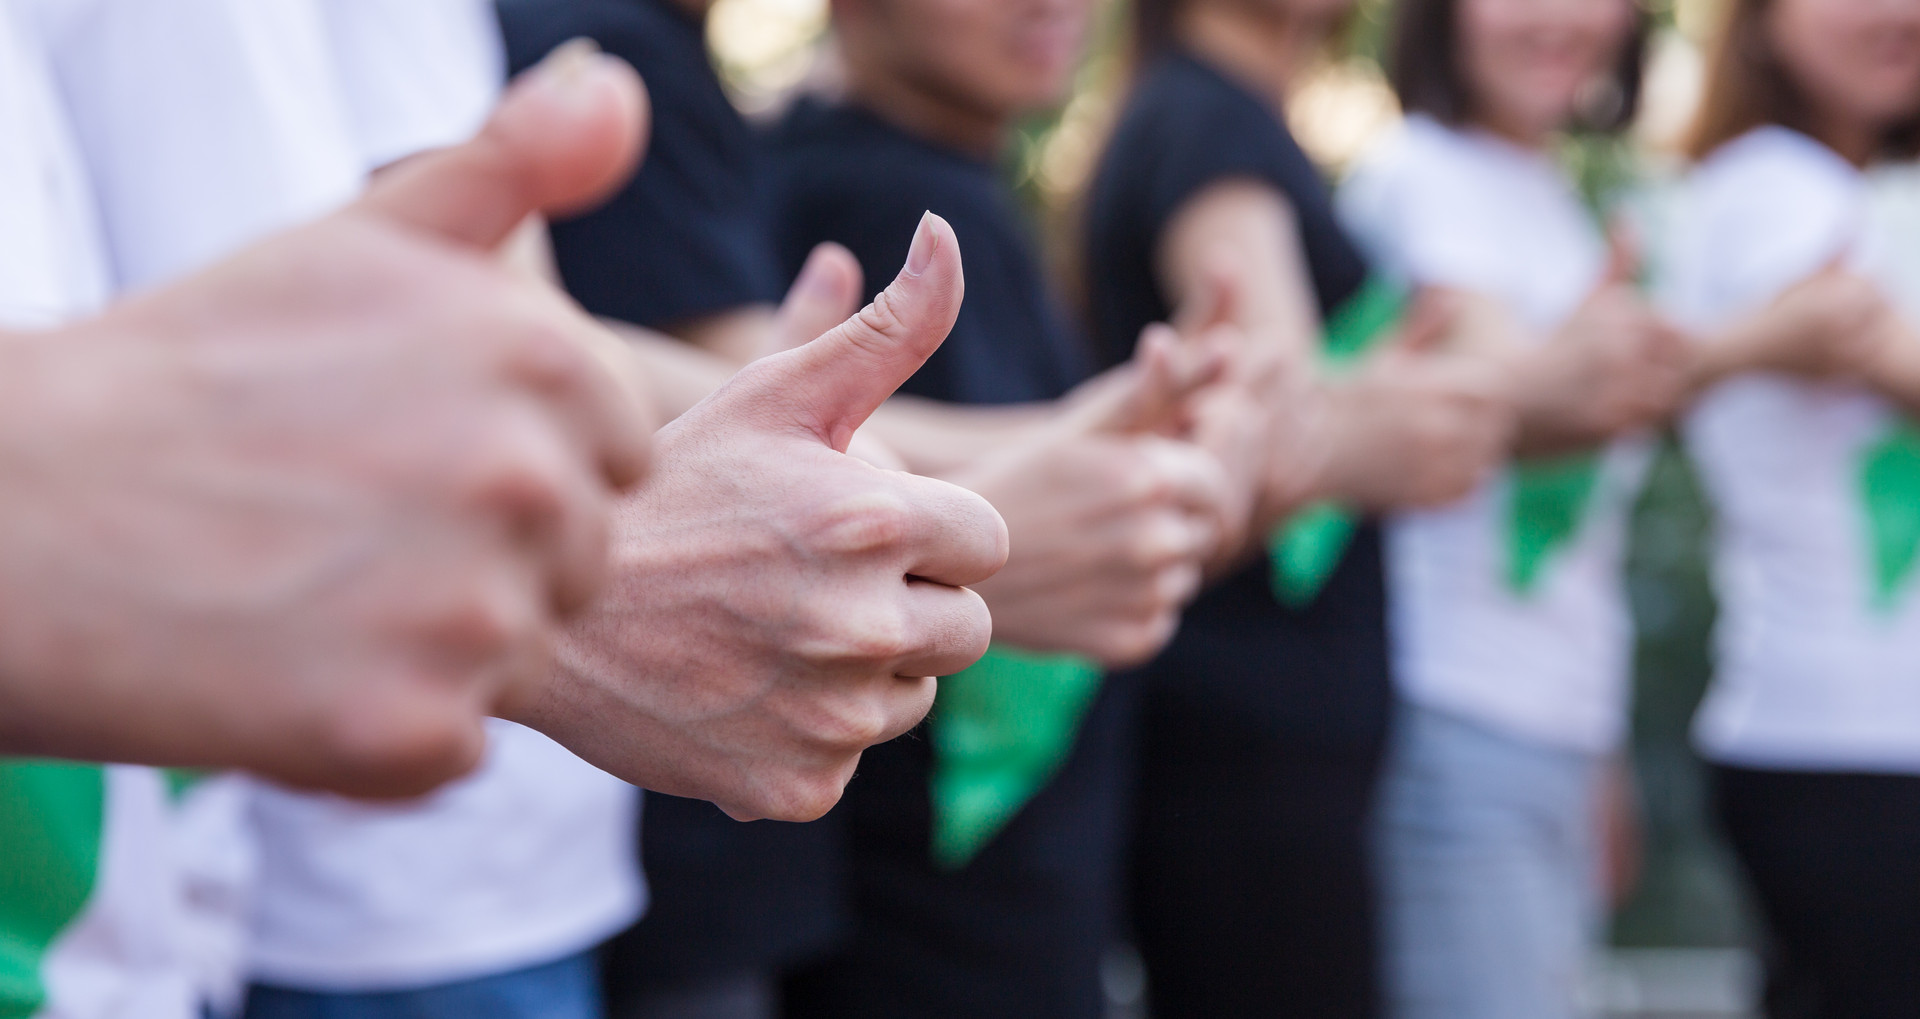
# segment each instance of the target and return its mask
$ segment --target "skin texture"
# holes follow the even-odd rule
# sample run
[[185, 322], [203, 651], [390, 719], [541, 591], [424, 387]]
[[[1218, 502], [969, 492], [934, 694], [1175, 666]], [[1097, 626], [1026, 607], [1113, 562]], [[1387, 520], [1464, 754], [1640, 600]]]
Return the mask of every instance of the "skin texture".
[[936, 676], [961, 670], [983, 654], [991, 630], [986, 605], [965, 586], [992, 575], [1007, 558], [1006, 528], [984, 499], [942, 482], [875, 467], [843, 453], [859, 425], [944, 339], [962, 300], [961, 254], [949, 226], [929, 213], [917, 234], [906, 267], [874, 303], [814, 342], [755, 362], [656, 436], [656, 470], [616, 516], [612, 578], [607, 591], [561, 645], [559, 681], [514, 714], [607, 770], [651, 789], [712, 800], [737, 818], [811, 819], [835, 804], [863, 749], [911, 729], [931, 706]]
[[251, 769], [291, 783], [373, 795], [415, 794], [471, 768], [483, 745], [482, 717], [547, 679], [546, 650], [563, 616], [590, 598], [603, 573], [608, 514], [617, 491], [645, 472], [648, 417], [581, 346], [596, 327], [550, 290], [513, 277], [492, 251], [530, 210], [568, 208], [610, 187], [636, 160], [645, 99], [632, 74], [575, 51], [538, 70], [513, 91], [478, 140], [396, 169], [355, 206], [254, 248], [210, 271], [64, 330], [0, 339], [7, 393], [0, 403], [0, 689], [0, 744], [7, 752]]

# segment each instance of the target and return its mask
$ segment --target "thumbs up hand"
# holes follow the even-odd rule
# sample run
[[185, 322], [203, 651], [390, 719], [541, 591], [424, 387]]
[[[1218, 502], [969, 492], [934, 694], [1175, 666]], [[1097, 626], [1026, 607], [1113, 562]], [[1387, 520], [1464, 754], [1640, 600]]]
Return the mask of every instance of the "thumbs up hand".
[[995, 638], [1029, 650], [1084, 654], [1112, 667], [1136, 664], [1152, 656], [1173, 635], [1181, 609], [1199, 589], [1203, 569], [1222, 538], [1220, 521], [1231, 514], [1232, 489], [1216, 457], [1180, 436], [1191, 426], [1193, 396], [1216, 379], [1223, 365], [1215, 352], [1179, 341], [1166, 326], [1149, 330], [1134, 360], [1083, 386], [1057, 418], [1029, 440], [952, 473], [949, 479], [987, 497], [1006, 518], [1014, 546], [1005, 570], [978, 588], [995, 614]]
[[483, 747], [483, 718], [545, 680], [558, 621], [591, 597], [603, 572], [608, 515], [617, 491], [644, 473], [650, 422], [582, 347], [599, 328], [555, 292], [504, 270], [491, 250], [531, 211], [573, 208], [622, 178], [638, 155], [645, 99], [630, 69], [574, 48], [520, 82], [474, 142], [403, 163], [351, 208], [258, 246], [209, 271], [58, 332], [5, 337], [0, 355], [0, 589], [0, 746], [11, 752], [251, 769], [296, 784], [387, 796], [420, 792], [471, 767]]
[[943, 482], [875, 467], [844, 453], [857, 427], [942, 343], [958, 312], [963, 286], [960, 252], [950, 226], [931, 213], [922, 219], [903, 271], [869, 307], [803, 346], [761, 358], [656, 435], [653, 475], [618, 511], [609, 589], [560, 645], [560, 674], [544, 696], [517, 714], [595, 764], [650, 789], [712, 800], [736, 817], [815, 818], [835, 804], [863, 749], [912, 728], [932, 704], [936, 677], [963, 670], [985, 652], [991, 625], [985, 603], [966, 587], [991, 576], [1007, 556], [1006, 529], [986, 500]]
[[1657, 424], [1676, 411], [1689, 389], [1689, 354], [1682, 336], [1657, 315], [1634, 286], [1638, 260], [1617, 236], [1607, 269], [1579, 307], [1549, 338], [1537, 343], [1517, 342], [1509, 352], [1510, 386], [1518, 417], [1517, 449], [1526, 453], [1551, 453], [1590, 447], [1625, 433]]
[[1485, 480], [1506, 457], [1512, 432], [1512, 411], [1500, 366], [1485, 357], [1446, 350], [1458, 312], [1453, 302], [1442, 295], [1426, 295], [1414, 303], [1396, 336], [1368, 356], [1358, 374], [1324, 384], [1317, 418], [1322, 460], [1312, 491], [1315, 498], [1333, 498], [1376, 510], [1439, 505], [1461, 497]]

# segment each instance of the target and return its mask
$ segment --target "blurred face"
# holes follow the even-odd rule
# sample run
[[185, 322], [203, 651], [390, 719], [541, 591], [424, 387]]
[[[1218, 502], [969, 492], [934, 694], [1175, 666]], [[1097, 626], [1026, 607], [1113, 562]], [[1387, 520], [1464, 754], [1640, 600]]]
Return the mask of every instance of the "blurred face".
[[1635, 12], [1631, 0], [1459, 0], [1457, 27], [1461, 68], [1475, 120], [1499, 132], [1534, 142], [1570, 122], [1593, 87], [1603, 84], [1612, 75], [1633, 30]]
[[948, 103], [994, 117], [1009, 119], [1056, 105], [1066, 99], [1086, 40], [1093, 0], [845, 0], [840, 35], [850, 57], [878, 62], [892, 78]]
[[1920, 111], [1920, 0], [1775, 0], [1766, 26], [1772, 50], [1812, 105], [1815, 118], [1842, 118], [1875, 132], [1887, 130]]

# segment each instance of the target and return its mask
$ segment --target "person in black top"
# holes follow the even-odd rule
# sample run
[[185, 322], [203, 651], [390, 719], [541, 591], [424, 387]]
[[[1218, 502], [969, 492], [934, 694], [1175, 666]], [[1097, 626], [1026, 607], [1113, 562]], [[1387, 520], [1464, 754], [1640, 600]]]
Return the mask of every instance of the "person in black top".
[[[1391, 700], [1380, 539], [1374, 524], [1322, 508], [1319, 546], [1335, 551], [1317, 566], [1290, 554], [1312, 513], [1275, 535], [1275, 554], [1218, 582], [1191, 607], [1172, 646], [1144, 671], [1145, 701], [1132, 878], [1133, 923], [1147, 969], [1151, 1011], [1157, 1018], [1288, 1013], [1327, 1019], [1374, 1016], [1379, 1009], [1367, 820], [1388, 731]], [[1359, 367], [1342, 379], [1297, 385], [1281, 401], [1297, 408], [1295, 449], [1274, 461], [1269, 502], [1280, 507], [1327, 499], [1369, 510], [1443, 502], [1471, 490], [1503, 455], [1508, 416], [1493, 379], [1424, 349], [1453, 328], [1443, 313], [1414, 312], [1403, 335], [1375, 343], [1394, 316], [1393, 301], [1337, 224], [1318, 170], [1287, 132], [1283, 104], [1287, 82], [1349, 5], [1305, 0], [1141, 0], [1135, 10], [1141, 66], [1092, 186], [1086, 230], [1087, 281], [1098, 350], [1105, 363], [1129, 356], [1139, 327], [1208, 300], [1204, 277], [1224, 262], [1241, 295], [1232, 314], [1267, 355], [1303, 365], [1321, 356], [1289, 339], [1328, 333], [1329, 350]]]
[[[1011, 456], [1053, 465], [1036, 473], [1058, 483], [1045, 493], [1022, 493], [985, 470], [951, 472], [1006, 512], [1014, 550], [1003, 585], [981, 588], [996, 618], [995, 651], [1018, 665], [1034, 652], [1075, 651], [1091, 660], [1040, 658], [1013, 670], [1026, 688], [1047, 691], [1023, 703], [1030, 714], [1079, 703], [1058, 763], [988, 837], [954, 852], [944, 779], [987, 664], [947, 681], [921, 738], [903, 739], [872, 751], [837, 812], [849, 833], [855, 936], [837, 955], [804, 971], [789, 986], [789, 1015], [805, 1017], [1094, 1017], [1103, 1013], [1099, 962], [1114, 937], [1137, 687], [1123, 676], [1101, 683], [1097, 665], [1138, 663], [1171, 631], [1157, 626], [1121, 641], [1085, 625], [1064, 610], [1089, 598], [1143, 598], [1158, 582], [1107, 572], [1136, 559], [1142, 532], [1098, 522], [1105, 513], [1073, 509], [1087, 495], [1122, 491], [1152, 478], [1151, 457], [1088, 473], [1089, 456], [1105, 457], [1142, 441], [1168, 454], [1212, 456], [1149, 434], [1166, 423], [1076, 426], [1082, 445], [1035, 439]], [[950, 220], [965, 251], [968, 294], [945, 347], [901, 391], [929, 401], [1026, 406], [1049, 400], [1061, 422], [1079, 418], [1080, 393], [1068, 395], [1091, 371], [1086, 347], [1047, 282], [1013, 194], [998, 169], [1016, 117], [1059, 101], [1077, 64], [1089, 4], [946, 4], [927, 0], [851, 0], [833, 7], [849, 97], [839, 103], [805, 101], [793, 108], [773, 136], [774, 196], [780, 250], [790, 272], [813, 245], [835, 240], [851, 250], [870, 273], [903, 253], [899, 232], [928, 209]], [[1218, 542], [1187, 543], [1181, 566], [1161, 573], [1184, 601]], [[1022, 718], [1000, 718], [967, 733], [1024, 742]], [[1085, 522], [1048, 537], [1062, 513]], [[1029, 583], [1053, 591], [1037, 599], [1023, 593]]]

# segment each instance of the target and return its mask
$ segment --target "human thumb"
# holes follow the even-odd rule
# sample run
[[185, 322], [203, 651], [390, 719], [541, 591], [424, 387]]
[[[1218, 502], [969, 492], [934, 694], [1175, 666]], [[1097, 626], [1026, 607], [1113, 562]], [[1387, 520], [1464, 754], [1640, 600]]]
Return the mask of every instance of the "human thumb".
[[1236, 264], [1227, 250], [1217, 249], [1209, 253], [1189, 294], [1182, 300], [1172, 322], [1182, 336], [1196, 336], [1214, 327], [1236, 323], [1241, 310], [1243, 280]]
[[824, 334], [856, 312], [858, 308], [863, 280], [860, 264], [852, 253], [838, 243], [824, 242], [813, 249], [781, 304], [764, 354], [775, 353], [800, 346]]
[[1225, 369], [1227, 355], [1218, 343], [1182, 339], [1171, 326], [1158, 323], [1146, 327], [1132, 362], [1124, 368], [1125, 378], [1071, 411], [1063, 425], [1079, 433], [1125, 435], [1174, 432], [1184, 428], [1191, 419], [1193, 397], [1203, 389], [1219, 380]]
[[576, 40], [563, 45], [513, 83], [479, 134], [465, 143], [410, 159], [379, 176], [353, 208], [482, 250], [496, 248], [529, 213], [567, 214], [592, 205], [628, 178], [639, 161], [648, 127], [649, 109], [644, 86], [630, 65], [599, 52], [589, 40]]
[[1460, 314], [1460, 303], [1457, 296], [1429, 288], [1417, 294], [1409, 304], [1390, 348], [1394, 352], [1406, 355], [1423, 355], [1437, 352], [1447, 342]]
[[926, 361], [945, 339], [958, 316], [965, 289], [960, 249], [950, 224], [928, 211], [919, 222], [903, 269], [874, 301], [824, 334], [796, 348], [755, 362], [729, 389], [748, 388], [744, 396], [758, 414], [774, 423], [808, 431], [843, 453], [854, 431]]

